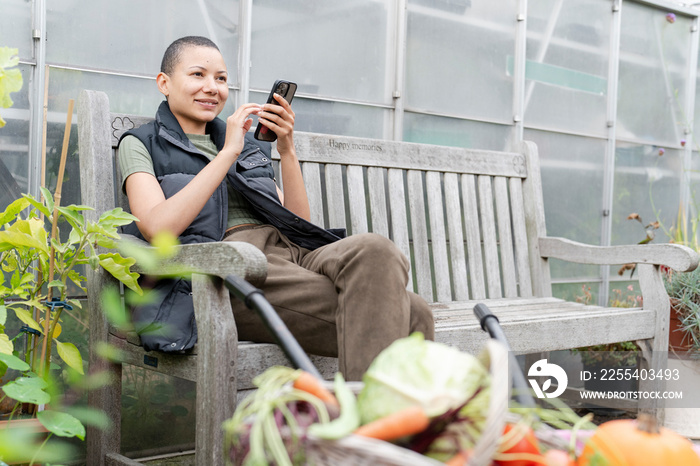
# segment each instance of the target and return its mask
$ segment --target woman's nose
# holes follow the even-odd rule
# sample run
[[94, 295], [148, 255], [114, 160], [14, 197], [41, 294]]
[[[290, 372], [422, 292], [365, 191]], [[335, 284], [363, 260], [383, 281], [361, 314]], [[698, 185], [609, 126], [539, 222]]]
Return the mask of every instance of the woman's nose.
[[218, 88], [214, 77], [210, 77], [206, 79], [205, 80], [205, 84], [204, 82], [203, 90], [208, 93], [214, 93], [212, 94], [218, 93]]

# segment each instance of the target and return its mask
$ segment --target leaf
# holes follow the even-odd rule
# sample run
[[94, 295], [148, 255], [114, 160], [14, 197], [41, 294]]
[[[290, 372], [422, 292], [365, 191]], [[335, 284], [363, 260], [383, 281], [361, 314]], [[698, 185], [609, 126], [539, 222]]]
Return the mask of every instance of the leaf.
[[106, 430], [111, 426], [111, 421], [105, 412], [99, 409], [82, 406], [75, 405], [65, 408], [65, 412], [73, 416], [85, 424], [99, 428], [101, 430]]
[[48, 285], [49, 288], [54, 288], [61, 289], [65, 288], [65, 284], [60, 280], [52, 280]]
[[0, 325], [5, 325], [7, 318], [7, 310], [4, 304], [0, 304]]
[[156, 234], [152, 241], [153, 246], [156, 248], [156, 253], [158, 257], [164, 259], [173, 257], [177, 254], [178, 250], [176, 246], [179, 244], [178, 238], [171, 233], [163, 231]]
[[82, 423], [72, 415], [62, 412], [50, 410], [46, 410], [38, 412], [37, 417], [44, 427], [56, 435], [63, 437], [77, 437], [82, 440], [84, 440], [86, 431]]
[[6, 395], [19, 402], [37, 404], [37, 405], [50, 403], [50, 395], [43, 390], [48, 385], [45, 381], [38, 377], [21, 377], [5, 384], [2, 388]]
[[43, 214], [46, 218], [50, 218], [52, 211], [43, 203], [37, 200], [32, 196], [28, 194], [23, 194], [24, 198], [38, 211]]
[[11, 354], [0, 353], [0, 361], [7, 365], [11, 369], [23, 372], [30, 370], [30, 366], [26, 362], [15, 356]]
[[122, 303], [120, 294], [117, 288], [113, 287], [110, 287], [103, 290], [101, 294], [102, 308], [105, 315], [110, 323], [119, 329], [126, 329], [130, 326], [131, 322], [129, 315]]
[[105, 212], [99, 217], [98, 223], [106, 226], [108, 225], [113, 227], [127, 225], [135, 221], [139, 221], [136, 217], [129, 213], [124, 211], [122, 208], [119, 207]]
[[[9, 108], [14, 103], [10, 97], [10, 93], [19, 91], [22, 87], [23, 83], [22, 75], [19, 69], [15, 68], [19, 64], [18, 52], [18, 48], [0, 47], [0, 107]], [[0, 128], [5, 126], [5, 122], [0, 116]]]
[[17, 220], [11, 227], [4, 231], [0, 231], [0, 243], [7, 243], [13, 248], [19, 248], [24, 247], [37, 250], [47, 255], [49, 254], [48, 240], [48, 236], [42, 222], [37, 219], [32, 219], [28, 220]]
[[30, 204], [26, 198], [22, 197], [15, 200], [10, 204], [0, 216], [0, 226], [4, 225], [8, 223], [17, 218], [22, 211]]
[[[44, 187], [40, 187], [41, 195], [42, 193], [43, 202], [45, 203], [46, 207], [49, 212], [53, 212], [55, 203], [54, 204], [54, 199], [52, 194], [48, 189]], [[47, 215], [47, 217], [49, 216], [51, 215]]]
[[0, 459], [0, 466], [6, 466], [6, 463], [13, 464], [29, 464], [31, 460], [36, 464], [50, 464], [57, 465], [69, 458], [75, 457], [75, 452], [72, 446], [64, 442], [50, 442], [43, 445], [39, 442], [40, 437], [32, 427], [19, 427], [10, 429], [0, 429]]
[[84, 374], [83, 361], [80, 352], [74, 344], [68, 342], [64, 343], [57, 340], [55, 340], [57, 347], [57, 351], [62, 360], [69, 366], [81, 374]]
[[[2, 355], [12, 355], [14, 348], [12, 341], [10, 341], [9, 336], [3, 333], [0, 336], [0, 361], [2, 361]], [[29, 370], [27, 369], [19, 369], [22, 370]]]
[[57, 210], [62, 214], [65, 219], [71, 226], [71, 227], [80, 231], [84, 231], [84, 225], [85, 223], [83, 215], [76, 211], [68, 207], [59, 207], [55, 210]]
[[37, 322], [33, 318], [31, 313], [25, 309], [12, 307], [12, 309], [19, 320], [20, 320], [31, 328], [38, 331], [43, 332], [41, 328]]
[[96, 350], [97, 355], [102, 358], [109, 361], [119, 363], [123, 363], [126, 359], [126, 355], [118, 348], [108, 343], [104, 342], [98, 342]]
[[135, 264], [136, 260], [132, 258], [125, 258], [118, 253], [108, 253], [104, 254], [99, 254], [100, 261], [100, 265], [112, 275], [130, 289], [141, 295], [143, 293], [137, 281], [140, 275], [135, 272], [131, 272], [130, 267]]

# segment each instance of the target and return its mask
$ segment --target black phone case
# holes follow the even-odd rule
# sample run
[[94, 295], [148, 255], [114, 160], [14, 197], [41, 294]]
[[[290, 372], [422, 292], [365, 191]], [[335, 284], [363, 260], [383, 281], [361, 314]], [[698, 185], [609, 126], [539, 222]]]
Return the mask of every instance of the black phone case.
[[[287, 102], [291, 104], [293, 98], [297, 88], [296, 83], [282, 80], [277, 80], [273, 85], [267, 99], [266, 103], [277, 103], [273, 97], [274, 93], [277, 93], [283, 96]], [[258, 123], [254, 135], [255, 139], [263, 141], [272, 142], [277, 139], [277, 135], [266, 127]]]

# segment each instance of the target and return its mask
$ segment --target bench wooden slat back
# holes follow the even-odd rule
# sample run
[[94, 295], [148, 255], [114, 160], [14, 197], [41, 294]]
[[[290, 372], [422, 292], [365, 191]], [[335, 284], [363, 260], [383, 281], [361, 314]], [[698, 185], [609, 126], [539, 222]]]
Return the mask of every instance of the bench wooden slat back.
[[[495, 152], [297, 132], [295, 141], [310, 202], [312, 221], [329, 228], [347, 228], [351, 234], [373, 232], [389, 237], [411, 261], [412, 271], [409, 287], [428, 300], [442, 302], [507, 297], [547, 296], [551, 293], [548, 270], [541, 274], [541, 258], [531, 259], [538, 246], [531, 238], [544, 235], [543, 224], [536, 219], [544, 217], [541, 202], [525, 202], [524, 196], [542, 195], [538, 172], [535, 180], [527, 177], [533, 163], [539, 168], [535, 154]], [[113, 146], [124, 131], [151, 119], [112, 113]], [[531, 280], [535, 271], [540, 278], [536, 284]]]

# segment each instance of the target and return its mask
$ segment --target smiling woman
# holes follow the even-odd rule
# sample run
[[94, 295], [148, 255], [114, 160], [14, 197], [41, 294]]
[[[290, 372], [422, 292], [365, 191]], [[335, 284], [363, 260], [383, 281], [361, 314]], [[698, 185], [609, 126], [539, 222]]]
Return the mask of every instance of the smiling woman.
[[[225, 122], [217, 118], [228, 97], [226, 65], [216, 45], [203, 37], [185, 37], [174, 42], [165, 53], [157, 82], [159, 91], [166, 97], [153, 122], [125, 133], [119, 145], [119, 164], [131, 211], [140, 221], [130, 232], [149, 240], [164, 231], [178, 236], [181, 243], [243, 241], [258, 247], [268, 258], [267, 279], [258, 285], [304, 349], [315, 354], [338, 357], [340, 369], [348, 380], [359, 380], [373, 358], [391, 342], [418, 330], [431, 340], [435, 334], [432, 314], [425, 301], [407, 290], [409, 262], [391, 241], [377, 234], [355, 235], [346, 239], [344, 231], [324, 229], [309, 222], [310, 208], [293, 139], [295, 115], [289, 102], [276, 93], [274, 100], [261, 106], [253, 103], [242, 104]], [[148, 350], [179, 351], [192, 347], [197, 339], [190, 284], [187, 280], [160, 280], [156, 286], [162, 300], [134, 309], [134, 317], [144, 345]], [[275, 341], [257, 316], [235, 299], [231, 301], [240, 339], [261, 342]], [[250, 115], [258, 115], [258, 123], [276, 135], [284, 197], [275, 182], [270, 143], [254, 139]], [[170, 308], [162, 313], [161, 304]]]

